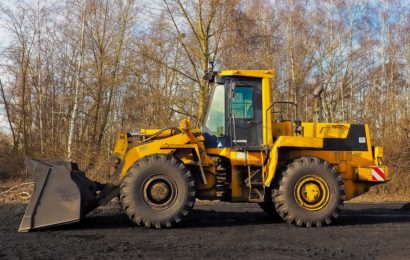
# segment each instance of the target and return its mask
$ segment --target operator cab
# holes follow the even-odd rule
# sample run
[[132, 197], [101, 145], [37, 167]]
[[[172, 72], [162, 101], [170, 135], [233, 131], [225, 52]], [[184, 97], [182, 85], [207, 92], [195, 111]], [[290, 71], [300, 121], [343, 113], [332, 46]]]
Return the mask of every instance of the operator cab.
[[224, 148], [228, 147], [240, 150], [248, 150], [261, 149], [263, 144], [263, 135], [262, 131], [263, 127], [262, 102], [262, 83], [263, 77], [251, 76], [243, 71], [225, 71], [220, 73], [215, 78], [214, 86], [210, 100], [202, 132], [205, 138], [206, 147], [213, 148]]

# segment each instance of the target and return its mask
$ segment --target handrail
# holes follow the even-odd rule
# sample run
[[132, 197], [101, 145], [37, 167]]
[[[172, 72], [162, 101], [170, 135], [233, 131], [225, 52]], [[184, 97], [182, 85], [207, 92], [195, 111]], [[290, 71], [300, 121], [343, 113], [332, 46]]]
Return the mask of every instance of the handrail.
[[[274, 102], [266, 109], [265, 114], [265, 118], [268, 118], [268, 111], [275, 107], [275, 105], [281, 104], [285, 104], [294, 106], [294, 117], [291, 121], [296, 123], [298, 127], [299, 125], [300, 127], [301, 119], [300, 121], [300, 116], [298, 113], [298, 106], [295, 102], [287, 101], [277, 101], [279, 102]], [[275, 110], [270, 113], [275, 114], [280, 114], [282, 118], [282, 112], [280, 111], [275, 111]], [[270, 129], [266, 128], [266, 136], [269, 134], [268, 131]]]

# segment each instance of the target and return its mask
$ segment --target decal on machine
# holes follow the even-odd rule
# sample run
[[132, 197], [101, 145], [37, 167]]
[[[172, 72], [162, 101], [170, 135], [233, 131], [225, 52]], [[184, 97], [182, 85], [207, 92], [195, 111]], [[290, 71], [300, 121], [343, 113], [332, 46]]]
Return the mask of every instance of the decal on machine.
[[372, 169], [372, 180], [377, 181], [384, 181], [385, 179], [385, 175], [383, 169], [380, 167], [375, 167], [373, 168]]
[[243, 152], [237, 152], [236, 157], [238, 159], [245, 159], [246, 157], [245, 158], [245, 153]]

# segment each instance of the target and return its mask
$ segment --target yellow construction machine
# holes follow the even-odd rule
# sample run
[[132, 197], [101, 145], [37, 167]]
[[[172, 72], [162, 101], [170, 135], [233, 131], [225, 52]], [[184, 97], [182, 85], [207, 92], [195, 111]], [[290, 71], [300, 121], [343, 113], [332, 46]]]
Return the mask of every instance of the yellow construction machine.
[[205, 75], [213, 88], [206, 117], [201, 128], [192, 128], [188, 119], [181, 120], [179, 126], [162, 129], [142, 129], [138, 132], [119, 132], [113, 152], [113, 170], [110, 183], [102, 184], [89, 180], [74, 162], [27, 160], [27, 168], [34, 175], [35, 188], [19, 230], [26, 231], [44, 227], [69, 223], [78, 221], [95, 208], [106, 203], [116, 196], [120, 198], [123, 211], [136, 225], [154, 228], [171, 227], [187, 216], [194, 206], [196, 199], [259, 203], [260, 207], [273, 217], [279, 217], [289, 223], [305, 227], [329, 225], [337, 218], [344, 202], [366, 192], [371, 186], [388, 181], [388, 168], [382, 164], [383, 147], [372, 146], [368, 125], [364, 124], [301, 122], [297, 116], [286, 117], [281, 105], [285, 104], [297, 110], [296, 104], [289, 102], [271, 102], [270, 80], [274, 75], [273, 70], [226, 70]]

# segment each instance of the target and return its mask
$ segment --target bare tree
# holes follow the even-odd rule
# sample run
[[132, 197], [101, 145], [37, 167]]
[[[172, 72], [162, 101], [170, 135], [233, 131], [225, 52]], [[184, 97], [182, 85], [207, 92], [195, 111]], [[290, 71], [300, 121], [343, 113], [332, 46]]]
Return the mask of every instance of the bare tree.
[[81, 26], [79, 40], [79, 53], [77, 59], [78, 59], [76, 69], [74, 93], [74, 101], [73, 108], [71, 112], [71, 118], [69, 126], [68, 140], [67, 147], [67, 159], [72, 160], [73, 141], [74, 137], [78, 114], [79, 108], [79, 102], [80, 86], [81, 82], [80, 78], [82, 67], [83, 58], [84, 52], [84, 36], [85, 20], [86, 14], [87, 0], [80, 8]]
[[115, 132], [119, 130], [133, 130], [142, 127], [162, 127], [175, 124], [183, 117], [189, 116], [199, 125], [203, 120], [211, 88], [202, 78], [203, 72], [209, 69], [209, 61], [217, 60], [220, 69], [276, 69], [275, 77], [272, 82], [272, 99], [276, 101], [290, 100], [298, 103], [303, 120], [312, 120], [312, 90], [319, 85], [324, 85], [323, 102], [324, 120], [334, 122], [364, 122], [370, 125], [375, 141], [385, 145], [388, 159], [406, 165], [407, 150], [396, 143], [408, 143], [410, 139], [410, 32], [409, 11], [404, 1], [362, 1], [344, 0], [322, 1], [289, 0], [285, 1], [257, 0], [244, 1], [236, 0], [155, 0], [151, 2], [124, 0], [86, 0], [42, 1], [38, 0], [13, 4], [1, 3], [0, 8], [0, 26], [7, 34], [8, 41], [2, 42], [0, 53], [1, 82], [0, 87], [1, 107], [5, 112], [7, 123], [10, 130], [0, 136], [10, 136], [13, 153], [17, 159], [27, 155], [44, 158], [68, 158], [88, 167], [91, 173], [100, 171], [108, 159]]

